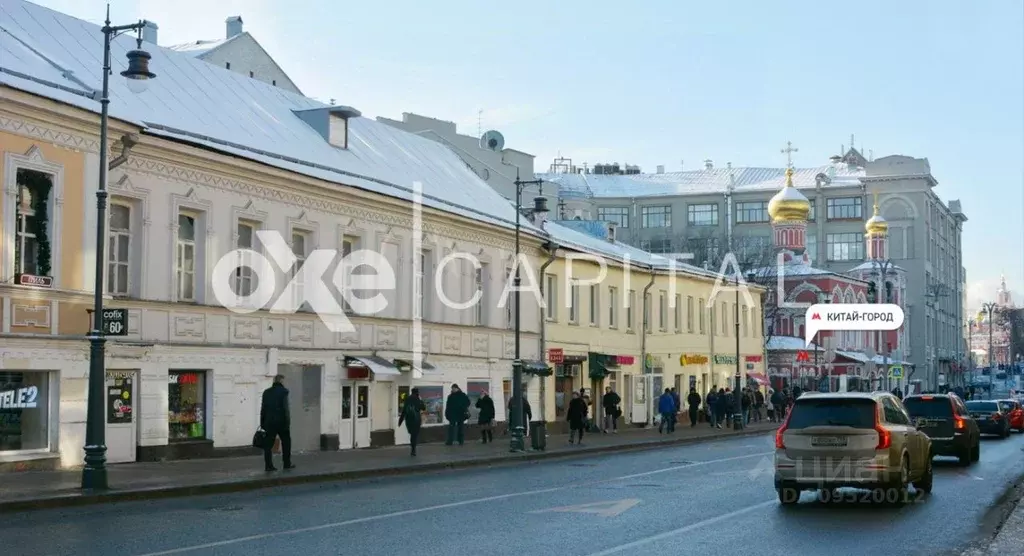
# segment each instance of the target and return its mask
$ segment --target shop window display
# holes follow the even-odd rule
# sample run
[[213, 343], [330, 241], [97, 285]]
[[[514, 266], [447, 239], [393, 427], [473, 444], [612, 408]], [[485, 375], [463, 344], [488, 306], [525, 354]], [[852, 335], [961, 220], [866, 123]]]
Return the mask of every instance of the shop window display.
[[168, 416], [169, 430], [168, 440], [172, 442], [202, 439], [206, 439], [206, 373], [201, 371], [173, 371], [169, 374], [168, 387]]
[[0, 371], [0, 452], [5, 452], [49, 449], [49, 373], [37, 371]]

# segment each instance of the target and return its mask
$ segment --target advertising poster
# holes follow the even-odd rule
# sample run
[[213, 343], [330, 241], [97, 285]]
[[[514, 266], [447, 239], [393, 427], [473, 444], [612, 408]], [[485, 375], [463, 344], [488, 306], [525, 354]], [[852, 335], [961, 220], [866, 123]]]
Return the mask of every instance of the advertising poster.
[[470, 380], [467, 384], [466, 393], [470, 400], [470, 416], [469, 423], [474, 423], [478, 422], [479, 414], [480, 410], [475, 405], [485, 391], [489, 394], [489, 381], [478, 381]]
[[421, 399], [424, 403], [426, 407], [426, 413], [423, 420], [423, 425], [429, 425], [440, 424], [444, 422], [444, 394], [442, 386], [424, 386], [420, 385], [419, 388]]

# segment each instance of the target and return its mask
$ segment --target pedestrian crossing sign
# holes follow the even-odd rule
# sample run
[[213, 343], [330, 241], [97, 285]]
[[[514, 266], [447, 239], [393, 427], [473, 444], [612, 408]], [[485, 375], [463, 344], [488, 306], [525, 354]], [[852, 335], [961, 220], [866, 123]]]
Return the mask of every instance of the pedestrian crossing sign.
[[903, 379], [903, 367], [899, 365], [892, 365], [889, 370], [889, 377], [896, 379]]

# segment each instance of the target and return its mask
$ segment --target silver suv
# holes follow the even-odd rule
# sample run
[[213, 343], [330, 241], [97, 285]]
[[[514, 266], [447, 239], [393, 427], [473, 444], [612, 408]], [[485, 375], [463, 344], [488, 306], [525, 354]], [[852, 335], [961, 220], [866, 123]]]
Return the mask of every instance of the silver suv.
[[908, 484], [926, 493], [931, 491], [933, 479], [931, 441], [928, 436], [917, 429], [899, 400], [887, 392], [869, 393], [808, 393], [797, 399], [785, 422], [776, 432], [775, 471], [775, 484], [781, 504], [796, 504], [802, 490], [826, 490], [848, 487], [876, 490], [874, 499], [894, 502], [906, 500]]

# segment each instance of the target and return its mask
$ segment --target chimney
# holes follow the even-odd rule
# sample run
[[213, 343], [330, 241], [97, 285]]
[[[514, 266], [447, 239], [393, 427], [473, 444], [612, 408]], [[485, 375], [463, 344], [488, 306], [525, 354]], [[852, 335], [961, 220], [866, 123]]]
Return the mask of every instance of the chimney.
[[707, 170], [712, 170], [714, 169], [713, 162], [711, 159], [706, 159], [704, 162], [706, 171]]
[[531, 221], [537, 226], [543, 228], [548, 216], [549, 212], [547, 204], [547, 198], [542, 196], [534, 197], [534, 206], [532, 211]]
[[830, 157], [830, 161], [832, 165], [836, 165], [841, 161], [842, 157], [838, 155], [832, 155], [834, 156]]
[[243, 21], [241, 16], [231, 16], [226, 19], [226, 39], [229, 39], [235, 36], [243, 33]]
[[158, 43], [158, 26], [155, 22], [149, 21], [145, 21], [145, 24], [142, 30], [142, 39], [147, 42], [157, 45]]
[[656, 173], [659, 174], [663, 174], [665, 173], [665, 169], [664, 165], [657, 165], [656, 169]]
[[607, 240], [612, 243], [615, 243], [616, 239], [616, 234], [617, 224], [613, 222], [607, 222]]

